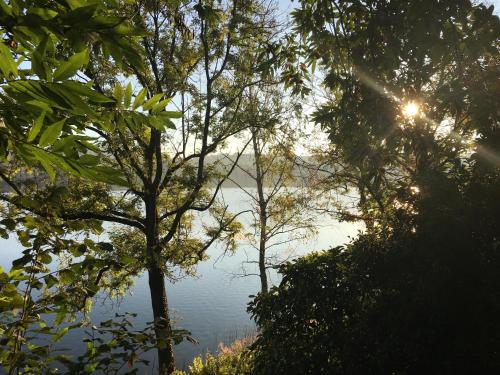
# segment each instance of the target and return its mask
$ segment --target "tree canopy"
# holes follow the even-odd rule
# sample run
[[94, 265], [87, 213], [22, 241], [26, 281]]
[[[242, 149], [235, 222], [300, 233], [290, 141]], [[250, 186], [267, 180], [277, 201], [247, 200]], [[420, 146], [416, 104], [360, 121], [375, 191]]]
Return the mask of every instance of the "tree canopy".
[[[499, 36], [499, 18], [492, 14], [493, 8], [482, 5], [473, 6], [469, 1], [445, 1], [432, 4], [426, 1], [353, 1], [315, 2], [303, 1], [300, 8], [294, 11], [297, 31], [303, 35], [303, 48], [310, 64], [321, 67], [326, 99], [317, 108], [312, 118], [326, 130], [331, 141], [331, 151], [325, 156], [334, 165], [340, 185], [346, 181], [360, 191], [361, 207], [372, 217], [402, 195], [409, 195], [412, 186], [417, 186], [425, 195], [425, 176], [439, 171], [452, 176], [466, 167], [462, 160], [469, 155], [472, 148], [476, 155], [473, 159], [497, 168], [499, 160], [494, 150], [498, 149], [498, 86], [495, 82], [498, 76]], [[416, 116], [405, 116], [404, 109], [410, 102], [419, 107]]]

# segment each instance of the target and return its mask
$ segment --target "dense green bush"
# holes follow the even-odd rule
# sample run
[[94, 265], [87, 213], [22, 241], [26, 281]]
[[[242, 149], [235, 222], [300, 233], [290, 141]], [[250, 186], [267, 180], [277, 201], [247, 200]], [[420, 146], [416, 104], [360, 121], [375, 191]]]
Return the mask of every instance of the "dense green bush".
[[431, 189], [433, 193], [414, 202], [414, 208], [422, 215], [408, 215], [404, 209], [395, 210], [384, 229], [374, 229], [362, 235], [346, 248], [339, 247], [322, 253], [312, 254], [281, 267], [282, 283], [267, 294], [259, 295], [248, 307], [261, 329], [255, 345], [255, 372], [259, 374], [447, 374], [500, 373], [500, 243], [498, 235], [500, 224], [500, 178], [489, 175], [487, 180], [477, 181], [457, 189], [443, 181]]
[[204, 359], [200, 356], [194, 358], [192, 366], [189, 366], [188, 372], [178, 371], [173, 374], [176, 375], [246, 375], [252, 374], [253, 366], [253, 352], [247, 347], [254, 340], [253, 336], [248, 338], [237, 340], [229, 346], [219, 345], [219, 354], [215, 356], [208, 353]]

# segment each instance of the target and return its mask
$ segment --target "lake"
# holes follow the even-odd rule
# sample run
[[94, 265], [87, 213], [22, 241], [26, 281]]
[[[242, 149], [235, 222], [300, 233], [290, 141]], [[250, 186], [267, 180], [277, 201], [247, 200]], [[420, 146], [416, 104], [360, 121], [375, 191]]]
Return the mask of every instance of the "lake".
[[[237, 252], [231, 256], [222, 256], [222, 248], [215, 246], [208, 251], [209, 259], [197, 265], [197, 277], [187, 277], [174, 283], [168, 283], [167, 290], [169, 305], [176, 319], [176, 328], [183, 328], [189, 330], [194, 338], [200, 342], [197, 346], [186, 341], [175, 348], [177, 366], [184, 369], [195, 356], [208, 351], [215, 353], [220, 342], [229, 343], [240, 337], [255, 333], [255, 325], [246, 312], [246, 305], [251, 300], [249, 296], [258, 293], [260, 286], [259, 278], [255, 276], [243, 277], [235, 277], [233, 273], [238, 273], [247, 254], [257, 256], [256, 252], [249, 245], [242, 242]], [[104, 304], [97, 302], [90, 316], [93, 322], [97, 323], [114, 317], [115, 313], [133, 312], [139, 314], [134, 320], [138, 327], [152, 320], [149, 290], [147, 276], [143, 275], [137, 278], [134, 286], [127, 296], [119, 300], [109, 301]], [[324, 215], [318, 222], [318, 235], [305, 243], [296, 243], [292, 245], [298, 255], [343, 244], [349, 241], [349, 237], [355, 237], [362, 228], [362, 224], [340, 223]], [[0, 265], [5, 269], [9, 269], [12, 261], [18, 257], [22, 249], [15, 238], [0, 241], [1, 250]], [[233, 212], [245, 210], [251, 205], [244, 193], [236, 188], [224, 188], [223, 193], [226, 202]], [[84, 351], [84, 346], [81, 342], [81, 332], [72, 331], [61, 340], [61, 346], [69, 348], [76, 354]], [[271, 284], [279, 281], [276, 273], [271, 273]], [[249, 217], [242, 216], [242, 223], [248, 225]], [[154, 352], [149, 352], [149, 359], [154, 362]]]

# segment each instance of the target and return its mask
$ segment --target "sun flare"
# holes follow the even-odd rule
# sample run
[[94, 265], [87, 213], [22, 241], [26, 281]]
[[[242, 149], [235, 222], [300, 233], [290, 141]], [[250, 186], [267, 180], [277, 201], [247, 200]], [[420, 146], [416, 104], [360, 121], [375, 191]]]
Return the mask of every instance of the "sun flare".
[[408, 118], [412, 118], [416, 117], [419, 113], [420, 111], [419, 106], [417, 103], [413, 102], [407, 102], [403, 107], [402, 111], [404, 116]]

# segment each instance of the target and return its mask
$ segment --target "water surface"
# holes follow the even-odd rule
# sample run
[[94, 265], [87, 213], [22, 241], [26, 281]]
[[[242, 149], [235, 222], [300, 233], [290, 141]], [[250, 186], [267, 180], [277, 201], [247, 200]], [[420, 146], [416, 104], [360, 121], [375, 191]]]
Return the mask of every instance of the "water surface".
[[[197, 265], [197, 277], [187, 277], [175, 283], [167, 282], [167, 291], [170, 308], [176, 319], [176, 326], [191, 331], [193, 337], [200, 341], [197, 346], [186, 341], [175, 348], [177, 366], [181, 368], [192, 361], [193, 356], [209, 351], [215, 353], [220, 342], [228, 343], [239, 337], [255, 333], [255, 325], [246, 312], [246, 305], [251, 300], [249, 296], [258, 293], [260, 286], [259, 278], [254, 276], [235, 278], [234, 274], [240, 272], [241, 264], [248, 256], [256, 256], [256, 252], [247, 244], [241, 242], [238, 251], [233, 255], [222, 256], [223, 249], [219, 246], [214, 246], [208, 251], [209, 259]], [[97, 323], [114, 317], [115, 313], [133, 312], [138, 314], [135, 323], [139, 327], [152, 320], [149, 290], [146, 275], [140, 275], [128, 295], [118, 301], [107, 301], [103, 304], [97, 302], [91, 315], [92, 321]], [[293, 250], [298, 255], [343, 244], [356, 235], [362, 226], [353, 224], [337, 222], [324, 215], [318, 222], [318, 236], [304, 243], [293, 244]], [[12, 261], [21, 255], [22, 248], [14, 238], [0, 241], [0, 266], [8, 270]], [[250, 205], [244, 193], [237, 189], [225, 188], [223, 192], [226, 202], [233, 211], [246, 210]], [[61, 340], [61, 346], [70, 348], [75, 355], [84, 351], [84, 346], [81, 342], [81, 332], [73, 331]], [[274, 273], [270, 274], [270, 283], [278, 283], [278, 276]], [[154, 362], [154, 352], [149, 352], [147, 358]], [[249, 217], [242, 216], [242, 223], [248, 225]]]

